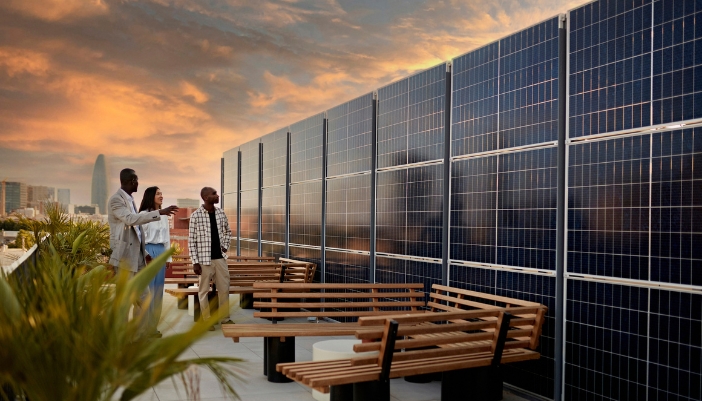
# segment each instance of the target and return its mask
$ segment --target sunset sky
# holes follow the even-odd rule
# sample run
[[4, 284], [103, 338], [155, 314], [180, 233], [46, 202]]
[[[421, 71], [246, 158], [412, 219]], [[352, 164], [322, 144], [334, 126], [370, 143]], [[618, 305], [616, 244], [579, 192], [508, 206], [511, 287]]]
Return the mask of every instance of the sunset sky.
[[140, 178], [139, 201], [144, 188], [154, 184], [162, 188], [168, 205], [180, 197], [199, 198], [199, 189], [206, 185], [220, 187], [220, 159], [226, 150], [406, 76], [459, 55], [580, 4], [583, 0], [484, 1], [348, 0], [157, 0], [147, 1], [77, 0], [3, 0], [0, 4], [0, 179], [71, 189], [72, 203], [89, 204], [92, 168], [98, 153], [106, 154], [110, 178], [110, 194], [119, 187], [117, 176], [122, 167], [134, 168]]

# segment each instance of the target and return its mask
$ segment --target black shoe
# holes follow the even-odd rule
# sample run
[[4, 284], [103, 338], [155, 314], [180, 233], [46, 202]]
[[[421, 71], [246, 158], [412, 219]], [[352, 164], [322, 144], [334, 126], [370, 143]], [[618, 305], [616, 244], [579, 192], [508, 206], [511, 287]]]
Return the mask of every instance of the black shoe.
[[149, 338], [162, 338], [163, 336], [161, 332], [159, 331], [157, 331], [149, 335]]
[[232, 320], [228, 320], [220, 323], [223, 325], [226, 324], [235, 324]]

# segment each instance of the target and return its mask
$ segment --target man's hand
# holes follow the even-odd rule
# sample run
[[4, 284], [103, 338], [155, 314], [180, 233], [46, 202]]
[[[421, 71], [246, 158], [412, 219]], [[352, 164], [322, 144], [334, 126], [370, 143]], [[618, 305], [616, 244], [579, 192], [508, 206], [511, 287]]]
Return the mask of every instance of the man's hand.
[[227, 250], [227, 248], [221, 247], [221, 251], [226, 254]]
[[167, 269], [171, 269], [171, 262], [166, 262], [166, 267]]
[[151, 263], [152, 259], [153, 258], [149, 255], [146, 255], [145, 258], [145, 260], [147, 264]]
[[172, 215], [176, 213], [179, 209], [177, 206], [173, 205], [170, 206], [159, 210], [159, 214], [162, 215]]
[[200, 275], [202, 274], [202, 269], [200, 264], [198, 263], [197, 263], [193, 265], [195, 274]]

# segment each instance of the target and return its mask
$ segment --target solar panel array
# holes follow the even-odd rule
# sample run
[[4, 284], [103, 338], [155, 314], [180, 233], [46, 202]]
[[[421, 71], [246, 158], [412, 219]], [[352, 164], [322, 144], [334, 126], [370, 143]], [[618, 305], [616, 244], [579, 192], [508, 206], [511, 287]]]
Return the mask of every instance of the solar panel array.
[[[240, 208], [241, 254], [258, 253], [258, 190], [262, 191], [262, 225], [260, 246], [264, 255], [287, 256], [320, 264], [320, 280], [331, 282], [425, 283], [425, 292], [438, 283], [546, 304], [548, 311], [539, 347], [540, 360], [503, 366], [505, 382], [544, 397], [571, 400], [620, 399], [702, 399], [702, 246], [702, 172], [702, 103], [702, 7], [699, 2], [664, 0], [599, 0], [537, 24], [458, 57], [449, 64], [441, 64], [263, 137], [263, 181], [258, 184], [258, 140], [241, 146], [242, 171], [234, 170], [237, 148], [225, 153], [223, 194], [230, 215]], [[446, 149], [446, 122], [450, 111], [450, 149]], [[241, 205], [228, 203], [239, 191]], [[289, 221], [289, 242], [285, 241], [286, 217]], [[565, 247], [564, 255], [557, 254], [560, 240]], [[290, 205], [286, 205], [286, 187], [290, 192]], [[242, 187], [234, 187], [237, 173]], [[556, 202], [565, 193], [566, 204]], [[561, 332], [565, 341], [555, 342]]]
[[[702, 283], [702, 253], [698, 250], [702, 232], [697, 222], [702, 222], [702, 200], [695, 160], [702, 160], [702, 130], [681, 127], [702, 116], [702, 101], [696, 102], [700, 89], [696, 73], [702, 65], [696, 45], [702, 35], [700, 7], [695, 1], [663, 1], [625, 2], [597, 1], [570, 12], [570, 53], [569, 136], [578, 140], [568, 145], [568, 210], [567, 214], [565, 399], [698, 399], [702, 396], [700, 350], [702, 346], [700, 306]], [[665, 131], [645, 129], [667, 123]], [[673, 287], [660, 290], [659, 283]]]

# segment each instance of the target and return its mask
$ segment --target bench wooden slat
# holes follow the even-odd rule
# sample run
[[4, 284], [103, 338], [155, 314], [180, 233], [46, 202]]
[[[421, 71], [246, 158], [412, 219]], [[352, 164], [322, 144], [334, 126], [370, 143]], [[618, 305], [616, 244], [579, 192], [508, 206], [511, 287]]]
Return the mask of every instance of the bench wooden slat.
[[450, 292], [452, 293], [461, 294], [465, 296], [471, 296], [483, 299], [487, 299], [503, 303], [507, 306], [540, 306], [541, 304], [534, 302], [525, 301], [519, 300], [515, 298], [511, 298], [462, 289], [454, 287], [445, 286], [437, 284], [432, 285], [433, 290], [437, 291], [437, 290]]
[[341, 290], [356, 289], [371, 289], [375, 288], [388, 289], [423, 289], [425, 284], [419, 283], [393, 284], [349, 283], [351, 284], [334, 284], [316, 283], [298, 284], [282, 283], [274, 284], [262, 283], [261, 285], [257, 285], [256, 288], [265, 289], [281, 288], [286, 289], [303, 289], [316, 290], [337, 289]]
[[[336, 293], [326, 292], [322, 293], [318, 292], [291, 292], [284, 288], [284, 292], [275, 293], [275, 298], [282, 299], [295, 299], [299, 298], [314, 299], [345, 299], [372, 298], [376, 299], [385, 298], [423, 298], [424, 294], [422, 293], [406, 291], [407, 292], [394, 292], [376, 293], [358, 292]], [[254, 298], [264, 299], [273, 298], [272, 292], [261, 292], [260, 287], [266, 283], [260, 283], [260, 284], [253, 286], [259, 291], [254, 294]]]
[[[323, 308], [374, 308], [374, 310], [380, 311], [378, 307], [423, 307], [425, 302], [419, 301], [389, 301], [387, 302], [290, 302], [285, 304], [286, 307], [293, 308], [318, 309]], [[276, 302], [255, 302], [255, 306], [258, 308], [270, 308], [280, 306], [280, 303]], [[301, 295], [300, 297], [305, 297], [305, 295]]]
[[[388, 315], [392, 315], [403, 311], [325, 311], [321, 312], [313, 311], [307, 312], [284, 312], [284, 317], [331, 317], [329, 318], [338, 317], [360, 317], [367, 316]], [[255, 312], [254, 317], [268, 318], [281, 317], [281, 312]], [[423, 313], [423, 311], [417, 311], [414, 313]], [[313, 328], [309, 329], [313, 331]]]

